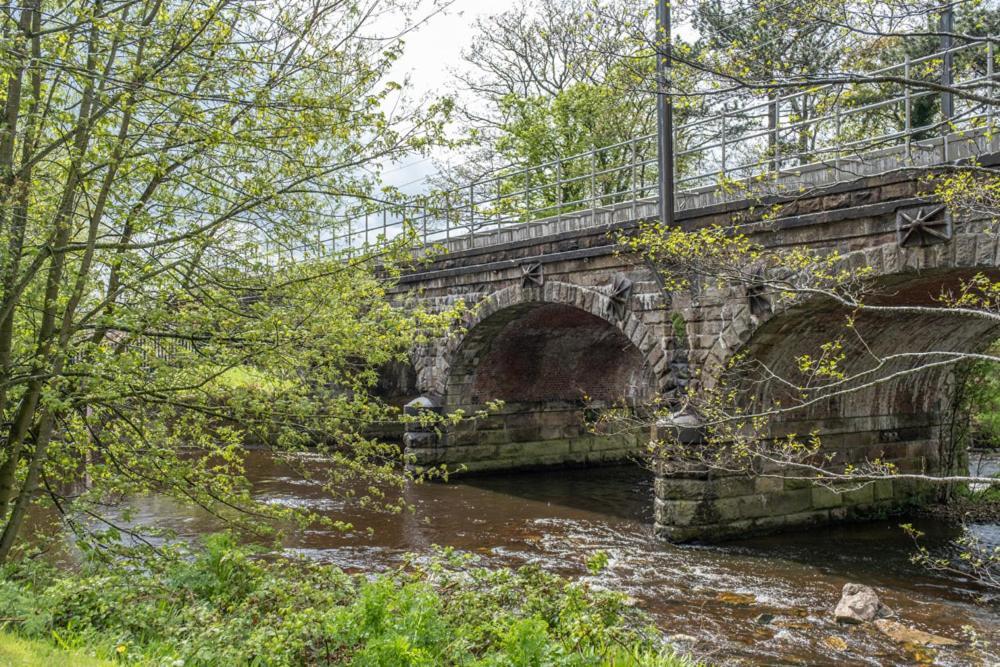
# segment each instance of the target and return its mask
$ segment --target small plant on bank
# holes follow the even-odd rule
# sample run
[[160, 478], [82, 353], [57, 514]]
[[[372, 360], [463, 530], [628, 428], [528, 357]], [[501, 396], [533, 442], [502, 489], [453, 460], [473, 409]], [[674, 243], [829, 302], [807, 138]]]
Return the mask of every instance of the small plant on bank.
[[647, 665], [673, 667], [691, 664], [674, 654], [623, 594], [591, 589], [531, 566], [515, 570], [482, 568], [470, 557], [446, 549], [428, 558], [409, 557], [400, 568], [372, 578], [348, 575], [334, 567], [301, 560], [264, 559], [251, 548], [239, 546], [229, 534], [209, 537], [202, 552], [174, 549], [170, 557], [115, 565], [89, 564], [77, 575], [60, 574], [49, 565], [22, 563], [7, 566], [0, 574], [0, 607], [7, 610], [2, 629], [25, 638], [47, 640], [61, 646], [127, 664], [242, 665], [365, 665], [391, 667], [402, 665]]

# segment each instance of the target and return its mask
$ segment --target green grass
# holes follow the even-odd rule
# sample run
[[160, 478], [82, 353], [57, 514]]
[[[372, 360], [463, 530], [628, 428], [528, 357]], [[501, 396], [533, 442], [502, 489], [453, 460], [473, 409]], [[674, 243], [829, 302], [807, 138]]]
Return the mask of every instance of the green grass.
[[271, 393], [287, 390], [294, 386], [290, 380], [279, 378], [271, 374], [249, 366], [237, 366], [223, 371], [209, 382], [205, 387], [211, 391], [229, 393], [236, 391], [249, 391]]
[[26, 639], [4, 632], [0, 631], [0, 667], [102, 667], [111, 665], [111, 663], [76, 653], [65, 651], [52, 644], [40, 641]]

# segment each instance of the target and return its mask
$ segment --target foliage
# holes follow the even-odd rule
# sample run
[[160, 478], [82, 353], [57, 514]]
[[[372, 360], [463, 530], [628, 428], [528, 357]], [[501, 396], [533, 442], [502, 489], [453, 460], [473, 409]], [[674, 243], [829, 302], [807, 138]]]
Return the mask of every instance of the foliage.
[[[446, 102], [415, 111], [396, 105], [401, 86], [388, 75], [402, 48], [399, 37], [369, 36], [368, 22], [411, 13], [411, 1], [317, 0], [257, 4], [230, 0], [25, 0], [5, 10], [0, 82], [0, 312], [0, 562], [17, 543], [29, 505], [38, 498], [64, 515], [83, 540], [100, 523], [103, 506], [133, 494], [154, 491], [191, 501], [215, 513], [272, 515], [278, 510], [253, 503], [240, 465], [239, 446], [249, 440], [266, 443], [280, 455], [318, 442], [338, 463], [328, 485], [331, 494], [344, 494], [346, 476], [399, 485], [399, 450], [366, 436], [367, 425], [396, 417], [372, 392], [380, 365], [404, 359], [411, 347], [442, 331], [450, 318], [409, 311], [390, 295], [413, 237], [373, 238], [350, 254], [337, 236], [350, 219], [395, 196], [374, 185], [381, 164], [432, 145], [449, 111]], [[71, 487], [85, 477], [87, 488]]]
[[925, 535], [910, 524], [902, 524], [902, 528], [913, 540], [917, 548], [911, 559], [915, 563], [931, 571], [948, 572], [966, 576], [972, 575], [976, 581], [995, 592], [1000, 591], [1000, 545], [984, 545], [979, 537], [966, 527], [961, 536], [952, 542], [952, 553], [943, 554], [934, 554], [919, 541]]
[[79, 575], [59, 576], [45, 565], [8, 566], [0, 585], [0, 605], [19, 620], [8, 627], [29, 638], [61, 637], [61, 643], [129, 664], [252, 665], [348, 664], [393, 667], [400, 665], [648, 665], [672, 667], [689, 664], [655, 639], [641, 615], [624, 596], [569, 582], [534, 567], [494, 570], [477, 567], [469, 558], [445, 551], [430, 559], [412, 559], [401, 569], [371, 578], [349, 576], [335, 568], [299, 560], [260, 560], [225, 534], [209, 537], [204, 552], [125, 567], [91, 564]]
[[69, 664], [78, 667], [105, 667], [113, 663], [86, 656], [78, 652], [68, 652], [44, 641], [24, 639], [16, 635], [5, 632], [0, 632], [0, 663], [7, 667], [64, 667]]
[[[1000, 446], [1000, 368], [995, 362], [981, 361], [974, 364], [967, 375], [963, 389], [964, 398], [970, 409], [972, 436], [975, 446], [994, 448]], [[991, 347], [991, 353], [995, 354], [997, 345]]]

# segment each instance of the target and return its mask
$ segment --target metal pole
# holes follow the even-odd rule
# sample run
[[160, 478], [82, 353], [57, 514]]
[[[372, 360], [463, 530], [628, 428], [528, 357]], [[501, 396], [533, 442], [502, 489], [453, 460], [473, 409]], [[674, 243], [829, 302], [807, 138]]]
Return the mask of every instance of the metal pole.
[[911, 145], [913, 132], [912, 121], [912, 105], [911, 92], [909, 82], [911, 74], [911, 67], [909, 54], [907, 55], [904, 62], [904, 78], [907, 82], [904, 88], [904, 121], [905, 143], [907, 160], [911, 157]]
[[672, 67], [671, 25], [670, 0], [658, 0], [657, 5], [656, 38], [657, 60], [657, 119], [658, 141], [658, 162], [659, 166], [658, 189], [660, 204], [660, 220], [663, 225], [672, 226], [674, 222], [674, 161], [672, 99], [669, 93], [669, 72]]
[[631, 145], [632, 150], [631, 171], [630, 177], [631, 181], [631, 204], [632, 218], [634, 221], [637, 217], [637, 201], [640, 196], [639, 189], [637, 183], [638, 141], [634, 140]]
[[524, 196], [524, 206], [525, 204], [524, 213], [522, 217], [524, 221], [530, 220], [531, 202], [530, 179], [530, 170], [525, 166], [524, 173], [524, 181], [525, 185]]
[[724, 106], [721, 117], [721, 176], [724, 181], [727, 176], [727, 137], [726, 114], [726, 110]]
[[[944, 53], [943, 57], [941, 77], [941, 85], [950, 88], [953, 84], [953, 57], [951, 51], [953, 44], [952, 34], [954, 30], [954, 18], [953, 5], [949, 3], [942, 8], [940, 17], [941, 49]], [[952, 93], [944, 91], [941, 97], [942, 114], [946, 123], [954, 117], [954, 102]]]
[[556, 214], [557, 220], [561, 222], [562, 210], [562, 192], [563, 188], [562, 179], [562, 163], [561, 158], [557, 158], [556, 165]]
[[[987, 94], [992, 94], [993, 90], [994, 68], [994, 50], [992, 36], [987, 44]], [[986, 105], [987, 123], [987, 132], [992, 132], [993, 116], [993, 105]]]
[[591, 147], [591, 154], [590, 167], [591, 171], [590, 176], [591, 202], [591, 225], [596, 224], [597, 190], [596, 187], [596, 173], [597, 169], [596, 150], [592, 145]]

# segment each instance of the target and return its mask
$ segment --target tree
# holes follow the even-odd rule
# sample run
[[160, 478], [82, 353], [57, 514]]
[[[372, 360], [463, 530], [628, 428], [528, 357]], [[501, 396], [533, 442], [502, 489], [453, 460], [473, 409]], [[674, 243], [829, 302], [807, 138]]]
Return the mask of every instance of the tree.
[[[583, 207], [608, 205], [653, 193], [647, 184], [656, 180], [656, 144], [652, 137], [656, 127], [654, 74], [656, 46], [648, 39], [653, 27], [652, 7], [619, 0], [539, 0], [522, 3], [506, 12], [478, 21], [472, 47], [464, 54], [466, 66], [455, 74], [461, 88], [458, 106], [466, 123], [461, 129], [465, 163], [444, 169], [439, 185], [462, 198], [470, 183], [480, 183], [487, 196], [499, 197], [500, 205], [486, 211], [486, 219], [497, 214], [515, 215], [527, 208], [524, 218], [540, 218]], [[695, 98], [674, 104], [678, 123], [699, 112]], [[677, 145], [685, 149], [701, 140], [682, 131], [677, 133]], [[697, 156], [677, 158], [678, 170], [683, 173]], [[694, 73], [680, 66], [673, 75], [679, 79]]]
[[[345, 478], [397, 481], [395, 450], [366, 436], [366, 424], [392, 415], [371, 393], [378, 365], [405, 357], [409, 347], [435, 326], [439, 318], [405, 315], [388, 298], [405, 238], [374, 242], [352, 255], [331, 251], [348, 217], [383, 198], [364, 170], [426, 146], [447, 114], [445, 105], [389, 117], [382, 110], [400, 88], [386, 76], [401, 44], [366, 34], [372, 18], [413, 9], [406, 1], [326, 0], [261, 4], [228, 0], [28, 0], [4, 9], [0, 141], [0, 481], [0, 562], [7, 557], [21, 534], [28, 506], [37, 498], [57, 508], [76, 530], [117, 529], [100, 510], [106, 500], [154, 490], [180, 497], [232, 518], [282, 514], [253, 502], [241, 467], [240, 446], [253, 438], [285, 453], [319, 441], [339, 464], [327, 482], [331, 493], [346, 494]], [[90, 487], [71, 485], [83, 473]]]

